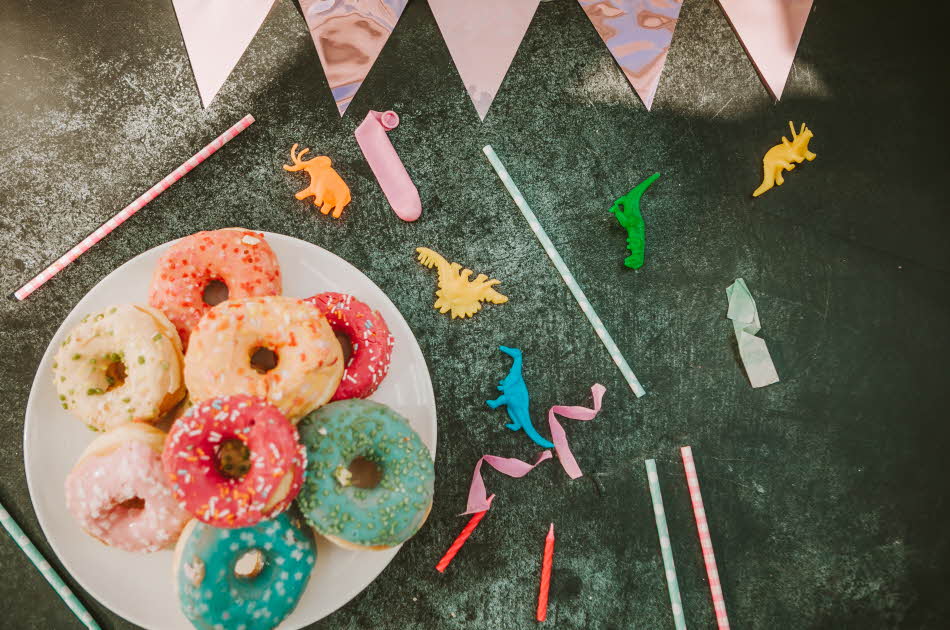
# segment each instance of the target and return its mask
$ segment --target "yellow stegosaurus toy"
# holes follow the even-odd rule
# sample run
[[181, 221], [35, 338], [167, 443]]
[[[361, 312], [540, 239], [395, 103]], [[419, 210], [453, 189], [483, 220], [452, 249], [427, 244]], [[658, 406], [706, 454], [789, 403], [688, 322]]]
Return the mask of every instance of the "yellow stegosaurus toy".
[[452, 319], [470, 317], [482, 308], [481, 302], [500, 304], [507, 302], [508, 298], [491, 288], [501, 282], [495, 279], [489, 279], [485, 274], [480, 274], [473, 280], [467, 280], [474, 272], [469, 269], [463, 269], [459, 263], [450, 263], [438, 253], [428, 248], [420, 247], [416, 249], [419, 262], [428, 268], [438, 267], [438, 289], [436, 293], [437, 299], [433, 306], [441, 313], [451, 312]]
[[793, 122], [789, 121], [792, 137], [791, 142], [783, 136], [782, 143], [774, 146], [768, 150], [763, 159], [764, 174], [762, 183], [753, 193], [754, 198], [771, 189], [775, 185], [780, 185], [784, 184], [783, 170], [791, 171], [804, 160], [812, 161], [818, 156], [814, 153], [808, 150], [808, 144], [813, 135], [803, 122], [800, 131], [796, 133]]

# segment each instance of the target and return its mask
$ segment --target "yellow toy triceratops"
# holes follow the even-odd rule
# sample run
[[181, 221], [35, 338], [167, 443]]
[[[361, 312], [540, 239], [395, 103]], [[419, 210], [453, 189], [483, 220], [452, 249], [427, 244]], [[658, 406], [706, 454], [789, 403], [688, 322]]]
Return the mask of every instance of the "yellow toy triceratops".
[[493, 285], [499, 284], [500, 280], [490, 279], [486, 275], [480, 274], [473, 280], [468, 280], [474, 271], [467, 269], [463, 269], [459, 263], [450, 263], [438, 253], [428, 248], [420, 247], [416, 249], [419, 262], [428, 268], [438, 267], [438, 288], [436, 293], [437, 299], [433, 307], [444, 313], [450, 311], [453, 319], [458, 317], [466, 318], [481, 310], [481, 302], [500, 304], [507, 302], [508, 298], [493, 289]]
[[775, 186], [784, 184], [783, 170], [791, 171], [804, 160], [812, 161], [818, 156], [814, 153], [808, 150], [808, 144], [813, 135], [803, 122], [800, 131], [796, 133], [793, 122], [789, 121], [792, 137], [791, 142], [783, 136], [781, 144], [774, 146], [768, 150], [763, 159], [764, 175], [762, 183], [753, 193], [753, 197], [757, 197]]

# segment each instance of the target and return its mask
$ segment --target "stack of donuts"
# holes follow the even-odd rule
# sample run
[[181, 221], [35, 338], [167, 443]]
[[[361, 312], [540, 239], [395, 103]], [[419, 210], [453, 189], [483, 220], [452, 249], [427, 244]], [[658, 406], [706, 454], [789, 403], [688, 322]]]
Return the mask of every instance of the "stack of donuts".
[[[194, 234], [175, 243], [160, 259], [151, 282], [148, 305], [120, 304], [86, 316], [65, 338], [52, 367], [61, 405], [100, 434], [84, 451], [65, 481], [66, 506], [83, 530], [105, 544], [129, 552], [153, 552], [174, 546], [174, 580], [182, 611], [196, 628], [271, 629], [295, 609], [317, 558], [312, 531], [347, 549], [385, 549], [402, 543], [418, 531], [431, 509], [434, 474], [431, 454], [405, 418], [382, 404], [368, 401], [387, 374], [394, 341], [381, 315], [349, 294], [323, 293], [304, 299], [284, 297], [278, 260], [261, 233], [234, 228]], [[351, 351], [346, 357], [340, 338], [348, 339]]]

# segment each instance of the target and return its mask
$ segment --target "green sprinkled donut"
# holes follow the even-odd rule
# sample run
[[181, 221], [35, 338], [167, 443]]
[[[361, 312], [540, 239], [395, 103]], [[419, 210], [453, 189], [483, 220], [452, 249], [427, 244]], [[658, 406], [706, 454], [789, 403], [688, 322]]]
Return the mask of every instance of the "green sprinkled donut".
[[[332, 542], [349, 549], [385, 549], [402, 543], [417, 532], [428, 516], [433, 498], [434, 467], [430, 453], [406, 419], [380, 403], [358, 399], [351, 399], [328, 404], [304, 417], [297, 428], [307, 451], [307, 473], [297, 503], [309, 525]], [[360, 460], [373, 464], [380, 475], [376, 485], [355, 477], [351, 471]]]

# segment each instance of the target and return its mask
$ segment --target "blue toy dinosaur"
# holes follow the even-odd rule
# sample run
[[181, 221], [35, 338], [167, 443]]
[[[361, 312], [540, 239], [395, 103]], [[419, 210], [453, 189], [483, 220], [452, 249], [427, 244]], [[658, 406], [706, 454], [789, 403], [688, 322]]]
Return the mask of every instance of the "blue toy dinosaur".
[[518, 349], [499, 345], [499, 350], [513, 358], [513, 363], [506, 377], [499, 382], [498, 389], [503, 393], [498, 399], [485, 401], [491, 409], [495, 409], [505, 404], [508, 415], [512, 422], [504, 426], [514, 431], [523, 430], [537, 444], [544, 448], [553, 448], [554, 444], [540, 436], [531, 423], [529, 412], [529, 394], [522, 373], [522, 352]]

